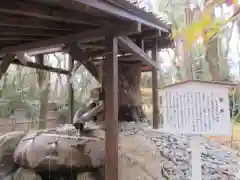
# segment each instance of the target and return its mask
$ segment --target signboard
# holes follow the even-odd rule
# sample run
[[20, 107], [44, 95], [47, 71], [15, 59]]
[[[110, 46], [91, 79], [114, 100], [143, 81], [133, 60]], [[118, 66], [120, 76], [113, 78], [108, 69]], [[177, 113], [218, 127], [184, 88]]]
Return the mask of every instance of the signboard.
[[163, 119], [164, 122], [163, 127], [165, 131], [171, 132], [175, 132], [187, 134], [193, 134], [222, 135], [231, 135], [232, 127], [230, 116], [229, 104], [228, 91], [228, 86], [221, 84], [206, 82], [192, 81], [188, 81], [190, 82], [181, 83], [167, 87], [161, 90], [162, 91], [160, 99], [162, 103]]
[[[229, 104], [228, 91], [229, 84], [218, 83], [214, 82], [190, 81], [185, 82], [169, 86], [163, 89], [161, 93], [160, 99], [161, 105], [162, 103], [163, 119], [164, 122], [163, 127], [164, 131], [171, 133], [181, 133], [191, 135], [198, 135], [202, 134], [213, 135], [231, 135], [232, 130], [232, 126], [230, 116]], [[192, 180], [202, 180], [201, 155], [202, 148], [201, 145], [201, 140], [200, 136], [193, 136], [191, 141], [192, 157]]]

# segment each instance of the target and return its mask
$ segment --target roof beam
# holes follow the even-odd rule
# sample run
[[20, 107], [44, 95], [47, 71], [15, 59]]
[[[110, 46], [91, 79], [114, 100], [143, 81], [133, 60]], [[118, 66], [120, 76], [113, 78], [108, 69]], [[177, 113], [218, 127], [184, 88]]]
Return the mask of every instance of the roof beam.
[[84, 49], [91, 49], [100, 50], [104, 50], [105, 48], [103, 45], [99, 44], [80, 44], [79, 42], [78, 46]]
[[103, 22], [96, 17], [94, 17], [87, 15], [83, 13], [78, 13], [63, 9], [64, 10], [59, 10], [59, 8], [52, 8], [45, 6], [41, 4], [28, 2], [26, 3], [22, 1], [9, 0], [2, 4], [0, 8], [0, 12], [11, 14], [19, 15], [23, 15], [33, 17], [42, 18], [40, 19], [50, 20], [69, 23], [83, 24], [92, 25], [99, 25]]
[[[11, 46], [15, 46], [17, 44], [23, 44], [32, 42], [32, 40], [28, 41], [30, 40], [12, 40], [14, 39], [10, 40], [3, 40], [3, 38], [0, 42], [0, 50], [2, 48], [6, 48]], [[4, 54], [0, 55], [0, 57], [1, 57], [5, 56], [3, 55]]]
[[0, 14], [0, 24], [1, 26], [16, 27], [20, 27], [38, 29], [52, 30], [65, 31], [72, 31], [73, 28], [80, 29], [80, 27], [76, 25], [71, 25], [64, 23], [54, 23], [49, 21], [49, 22], [42, 21], [35, 18], [31, 18], [25, 17], [26, 18], [17, 17], [13, 17]]
[[23, 66], [31, 68], [40, 69], [45, 71], [57, 73], [67, 75], [70, 73], [66, 70], [58, 68], [56, 68], [49, 66], [39, 64], [31, 62], [27, 61], [29, 62], [23, 63], [17, 59], [16, 58], [13, 62], [12, 60], [12, 64], [20, 65]]
[[10, 65], [10, 64], [14, 64], [23, 66], [31, 68], [39, 69], [51, 72], [53, 72], [68, 75], [69, 73], [68, 71], [63, 69], [57, 68], [56, 68], [49, 66], [39, 64], [28, 61], [27, 58], [26, 58], [22, 56], [24, 54], [17, 54], [18, 57], [16, 58], [14, 58], [14, 55], [10, 55], [4, 56], [4, 57], [0, 59], [0, 80], [2, 76], [7, 70]]
[[[45, 30], [29, 28], [19, 27], [15, 27], [1, 26], [0, 29], [0, 35], [13, 35], [30, 36], [47, 37], [54, 37], [68, 33], [68, 32], [61, 31], [49, 30]], [[69, 33], [72, 33], [74, 31], [69, 31]]]
[[[137, 8], [133, 5], [128, 2], [127, 2], [120, 0], [122, 2], [120, 3], [125, 3], [122, 7], [125, 5], [126, 8], [119, 8], [117, 4], [116, 0], [110, 2], [109, 0], [102, 1], [98, 0], [71, 0], [71, 4], [67, 1], [57, 0], [48, 0], [48, 2], [52, 2], [61, 4], [63, 6], [73, 9], [77, 9], [77, 8], [81, 9], [82, 6], [78, 7], [80, 3], [86, 5], [86, 7], [90, 7], [106, 12], [115, 16], [120, 17], [147, 25], [154, 28], [164, 31], [168, 32], [169, 30], [166, 26], [162, 25], [161, 26], [159, 25], [161, 22], [153, 15], [152, 14], [151, 19], [159, 23], [154, 23], [146, 19], [150, 19], [149, 17], [149, 13], [147, 13], [142, 10]], [[136, 12], [133, 13], [127, 9], [130, 5], [133, 10], [138, 11], [138, 16], [137, 14], [136, 16]], [[140, 13], [139, 12], [141, 12], [141, 13], [143, 17], [144, 14], [145, 18], [139, 17]]]
[[[124, 62], [129, 63], [135, 63], [140, 61], [141, 60], [137, 60], [140, 58], [130, 55], [132, 56], [126, 56], [118, 57], [119, 64], [120, 63], [126, 63]], [[90, 60], [92, 61], [90, 62], [93, 62], [93, 64], [98, 65], [99, 65], [99, 64], [101, 60], [102, 59], [94, 58]], [[104, 57], [103, 61], [105, 59]]]
[[[24, 51], [24, 52], [36, 49], [52, 46], [59, 46], [63, 44], [71, 44], [69, 43], [80, 41], [78, 42], [85, 41], [93, 41], [97, 39], [101, 39], [105, 37], [105, 35], [112, 34], [116, 36], [125, 35], [134, 33], [139, 32], [139, 25], [137, 22], [136, 24], [124, 25], [113, 25], [109, 27], [107, 26], [94, 30], [90, 30], [70, 35], [53, 38], [47, 40], [43, 40], [35, 42], [22, 44], [10, 47], [2, 48], [0, 51], [0, 56], [6, 54], [11, 53], [15, 53], [19, 51]], [[117, 30], [113, 32], [112, 28], [110, 27], [113, 27]]]
[[157, 63], [152, 60], [144, 51], [135, 44], [132, 40], [127, 37], [123, 36], [125, 37], [118, 37], [119, 41], [119, 45], [123, 48], [124, 48], [132, 53], [133, 55], [138, 57], [139, 59], [139, 60], [143, 61], [143, 63], [150, 65], [158, 69]]
[[38, 37], [28, 37], [30, 36], [26, 37], [23, 36], [19, 35], [21, 36], [17, 35], [0, 35], [0, 41], [33, 41], [41, 39]]
[[45, 49], [37, 49], [34, 51], [26, 51], [26, 53], [30, 56], [34, 56], [40, 54], [46, 54], [44, 55], [49, 54], [50, 54], [58, 52], [62, 52], [64, 51], [64, 47], [63, 46], [59, 46], [57, 47], [49, 47]]
[[163, 34], [160, 30], [156, 29], [146, 29], [148, 30], [144, 30], [140, 35], [133, 35], [132, 38], [138, 39], [142, 39], [142, 40], [146, 39], [150, 39], [163, 38], [163, 37], [162, 33]]
[[[152, 27], [165, 32], [169, 32], [169, 27], [156, 16], [158, 15], [154, 15], [150, 10], [150, 12], [146, 12], [143, 8], [136, 7], [136, 6], [132, 4], [135, 2], [131, 3], [129, 1], [115, 0], [113, 1], [115, 2], [113, 3], [119, 5], [117, 6], [121, 8], [124, 7], [128, 7], [125, 9], [131, 9], [132, 12], [134, 12], [134, 16], [135, 15], [143, 20], [143, 22], [139, 21], [140, 22], [150, 27]], [[105, 0], [109, 3], [112, 4], [113, 2], [112, 0]]]

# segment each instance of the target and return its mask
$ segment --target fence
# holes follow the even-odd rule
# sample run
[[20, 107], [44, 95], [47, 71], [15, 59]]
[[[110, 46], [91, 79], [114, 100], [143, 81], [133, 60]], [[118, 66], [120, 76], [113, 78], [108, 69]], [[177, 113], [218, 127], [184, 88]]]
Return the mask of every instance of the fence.
[[[17, 121], [16, 120], [8, 119], [4, 118], [6, 119], [1, 118], [0, 121], [0, 132], [1, 134], [14, 131], [29, 131], [29, 130], [34, 128], [36, 123], [36, 120]], [[50, 120], [46, 120], [45, 123], [47, 128], [51, 128], [56, 127], [56, 120], [54, 119], [48, 119]]]

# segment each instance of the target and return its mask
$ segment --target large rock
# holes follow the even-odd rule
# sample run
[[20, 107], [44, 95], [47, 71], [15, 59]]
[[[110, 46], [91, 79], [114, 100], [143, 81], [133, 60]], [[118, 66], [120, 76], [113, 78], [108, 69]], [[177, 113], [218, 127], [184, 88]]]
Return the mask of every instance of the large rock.
[[6, 154], [13, 154], [14, 151], [17, 146], [22, 138], [25, 134], [25, 132], [21, 131], [17, 131], [15, 132], [6, 133], [6, 134], [0, 136], [0, 164]]
[[[57, 170], [61, 168], [94, 168], [99, 167], [103, 165], [105, 141], [97, 136], [98, 136], [100, 129], [86, 129], [83, 135], [85, 138], [80, 140], [72, 133], [72, 129], [69, 125], [61, 128], [52, 129], [44, 132], [32, 132], [28, 134], [21, 140], [14, 153], [14, 160], [16, 164], [26, 167], [36, 169], [43, 170], [48, 170], [50, 165], [52, 171]], [[71, 131], [71, 134], [67, 133]]]
[[119, 168], [120, 166], [119, 175], [121, 180], [129, 180], [140, 179], [149, 180], [162, 179], [162, 175], [160, 169], [161, 169], [161, 165], [163, 158], [157, 148], [156, 144], [153, 142], [148, 140], [148, 137], [144, 136], [141, 130], [141, 125], [144, 129], [145, 125], [141, 124], [137, 125], [130, 123], [121, 123], [120, 144], [120, 149]]
[[34, 171], [30, 169], [19, 168], [16, 173], [14, 177], [14, 180], [42, 180], [42, 179], [39, 174], [38, 174]]
[[6, 178], [9, 174], [10, 173], [15, 170], [15, 164], [12, 157], [13, 154], [15, 149], [22, 138], [25, 134], [24, 132], [10, 132], [12, 133], [7, 133], [3, 135], [0, 136], [0, 179], [2, 179]]

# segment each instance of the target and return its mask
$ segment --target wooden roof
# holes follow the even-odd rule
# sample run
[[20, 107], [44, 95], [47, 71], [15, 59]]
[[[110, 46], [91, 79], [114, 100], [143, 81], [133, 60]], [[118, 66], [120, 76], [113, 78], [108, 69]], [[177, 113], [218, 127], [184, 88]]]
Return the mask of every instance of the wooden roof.
[[[77, 41], [78, 46], [85, 50], [93, 52], [93, 58], [104, 53], [104, 36], [119, 31], [119, 35], [126, 35], [126, 29], [129, 28], [127, 35], [134, 42], [139, 43], [142, 39], [145, 42], [141, 44], [145, 50], [151, 49], [157, 38], [159, 47], [162, 48], [171, 45], [171, 41], [169, 37], [169, 33], [170, 29], [166, 22], [160, 19], [154, 14], [139, 8], [136, 1], [130, 2], [123, 0], [36, 0], [7, 0], [0, 6], [0, 57], [21, 51], [27, 52], [31, 55], [60, 51], [62, 51], [67, 45]], [[131, 31], [131, 27], [133, 23], [141, 29], [140, 31]], [[126, 55], [127, 51], [124, 50], [121, 52]]]

